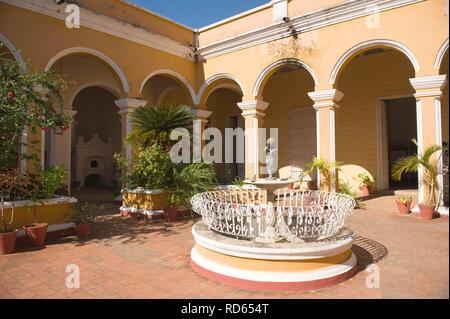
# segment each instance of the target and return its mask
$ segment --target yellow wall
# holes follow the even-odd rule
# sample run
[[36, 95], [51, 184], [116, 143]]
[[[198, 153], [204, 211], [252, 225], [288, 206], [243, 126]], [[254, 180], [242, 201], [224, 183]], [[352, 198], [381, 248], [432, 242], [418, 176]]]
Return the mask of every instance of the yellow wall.
[[[36, 209], [37, 222], [43, 223], [47, 223], [51, 225], [63, 224], [71, 222], [72, 217], [74, 208], [74, 204], [59, 204], [57, 205], [51, 205], [37, 206]], [[16, 207], [14, 213], [14, 221], [12, 225], [8, 227], [11, 229], [21, 229], [24, 225], [30, 224], [34, 222], [34, 215], [31, 207]], [[11, 215], [11, 209], [5, 209], [5, 215], [8, 222]]]
[[[225, 129], [229, 125], [227, 120], [231, 117], [240, 117], [242, 112], [236, 104], [242, 100], [241, 95], [233, 91], [225, 89], [217, 89], [211, 94], [206, 102], [206, 106], [207, 110], [213, 112], [210, 117], [210, 126], [219, 129], [222, 134], [222, 156], [224, 162], [225, 160]], [[216, 172], [220, 181], [232, 181], [234, 177], [230, 176], [229, 175], [226, 164], [216, 164]]]
[[[270, 103], [264, 119], [264, 126], [267, 128], [278, 128], [278, 143], [279, 148], [278, 157], [278, 168], [291, 165], [290, 158], [289, 114], [290, 108], [299, 107], [313, 107], [313, 102], [306, 93], [314, 91], [314, 83], [308, 72], [304, 69], [283, 73], [273, 75], [269, 80], [263, 91], [263, 101]], [[267, 137], [269, 137], [269, 130], [266, 131]], [[311, 120], [315, 121], [315, 117]], [[300, 135], [298, 138], [302, 138]]]
[[[360, 170], [366, 170], [377, 179], [377, 135], [376, 104], [378, 98], [383, 98], [405, 96], [413, 96], [414, 91], [409, 82], [409, 78], [414, 77], [414, 71], [408, 60], [394, 50], [382, 53], [364, 56], [353, 59], [346, 67], [338, 79], [337, 88], [344, 93], [344, 97], [339, 103], [340, 107], [336, 112], [336, 159], [345, 163], [358, 166]], [[358, 182], [352, 179], [358, 172], [352, 168], [352, 172], [343, 173], [343, 178], [347, 175], [348, 180], [355, 188]], [[416, 127], [416, 123], [409, 124]]]
[[447, 74], [447, 83], [442, 91], [443, 93], [441, 101], [442, 128], [442, 141], [449, 143], [449, 85], [448, 81], [449, 81], [448, 75], [449, 69], [449, 55], [447, 51], [441, 66], [440, 70], [440, 74]]

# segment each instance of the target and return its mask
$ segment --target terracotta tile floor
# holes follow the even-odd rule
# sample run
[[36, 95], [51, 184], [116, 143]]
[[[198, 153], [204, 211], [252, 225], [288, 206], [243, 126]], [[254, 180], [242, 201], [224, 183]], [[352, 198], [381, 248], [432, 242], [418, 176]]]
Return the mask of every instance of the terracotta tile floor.
[[[366, 200], [366, 210], [357, 210], [348, 223], [359, 234], [353, 249], [359, 260], [359, 273], [350, 280], [335, 286], [314, 291], [277, 293], [244, 291], [205, 279], [190, 269], [189, 254], [192, 246], [191, 227], [195, 221], [188, 219], [171, 224], [163, 223], [151, 223], [121, 218], [117, 215], [106, 215], [99, 218], [94, 227], [95, 233], [87, 241], [70, 237], [49, 242], [43, 250], [31, 250], [26, 247], [19, 247], [14, 255], [0, 256], [0, 298], [449, 298], [449, 231], [448, 220], [440, 219], [425, 221], [413, 216], [398, 216], [395, 211], [393, 195]], [[66, 268], [69, 264], [79, 265], [81, 272], [81, 289], [68, 289], [65, 284]], [[367, 288], [365, 283], [368, 273], [363, 270], [374, 261], [380, 268], [381, 288]]]

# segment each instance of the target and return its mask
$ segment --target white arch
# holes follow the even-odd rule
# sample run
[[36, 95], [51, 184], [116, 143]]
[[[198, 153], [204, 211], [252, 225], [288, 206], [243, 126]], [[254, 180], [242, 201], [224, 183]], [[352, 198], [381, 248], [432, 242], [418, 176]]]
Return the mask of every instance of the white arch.
[[179, 89], [179, 86], [177, 85], [173, 85], [164, 89], [160, 94], [156, 101], [155, 105], [159, 106], [166, 95], [173, 90]]
[[440, 48], [437, 54], [434, 65], [435, 69], [439, 70], [443, 59], [446, 52], [449, 48], [449, 40], [447, 37], [447, 39], [444, 43]]
[[73, 104], [78, 94], [85, 89], [91, 87], [99, 87], [104, 89], [111, 93], [118, 98], [120, 95], [120, 89], [112, 84], [108, 82], [104, 81], [94, 81], [85, 84], [81, 86], [75, 91], [70, 100], [70, 106], [73, 107]]
[[267, 76], [269, 74], [274, 70], [279, 67], [283, 65], [291, 64], [298, 65], [302, 67], [307, 70], [313, 79], [316, 87], [318, 84], [318, 78], [315, 73], [314, 71], [309, 65], [302, 61], [298, 59], [294, 58], [289, 58], [285, 59], [279, 60], [273, 63], [268, 66], [261, 72], [256, 81], [255, 85], [253, 89], [253, 96], [257, 97], [260, 91], [261, 87], [261, 86], [264, 80]]
[[180, 74], [172, 70], [166, 69], [161, 69], [155, 71], [148, 75], [142, 83], [141, 86], [140, 91], [141, 95], [144, 88], [144, 87], [148, 80], [155, 76], [160, 75], [169, 75], [175, 78], [185, 85], [185, 86], [188, 90], [192, 100], [195, 105], [196, 97], [195, 93], [189, 82]]
[[0, 42], [4, 44], [6, 47], [11, 53], [12, 54], [19, 65], [20, 68], [23, 73], [28, 73], [27, 66], [19, 52], [16, 48], [4, 35], [0, 33]]
[[207, 79], [202, 85], [196, 97], [196, 101], [195, 104], [198, 105], [201, 101], [203, 95], [208, 86], [212, 83], [218, 80], [223, 79], [228, 79], [234, 82], [236, 84], [234, 85], [230, 83], [220, 85], [216, 87], [206, 96], [205, 101], [206, 101], [210, 94], [214, 92], [216, 90], [220, 88], [228, 88], [236, 91], [242, 94], [244, 93], [244, 90], [242, 85], [240, 81], [234, 76], [228, 73], [220, 73], [215, 75], [214, 75]]
[[371, 40], [358, 44], [347, 51], [338, 61], [334, 67], [331, 73], [329, 80], [329, 84], [334, 84], [336, 80], [338, 74], [345, 62], [350, 58], [356, 53], [362, 50], [370, 48], [376, 46], [381, 46], [390, 47], [396, 49], [401, 52], [405, 54], [412, 64], [416, 72], [420, 70], [420, 65], [417, 59], [410, 49], [401, 43], [396, 41], [384, 39], [374, 39], [376, 40]]
[[82, 53], [91, 55], [95, 56], [99, 58], [105, 62], [115, 71], [121, 82], [123, 87], [124, 92], [128, 93], [130, 91], [130, 87], [127, 79], [124, 73], [120, 68], [114, 61], [104, 54], [94, 49], [82, 47], [74, 47], [72, 48], [64, 49], [52, 57], [45, 68], [45, 70], [49, 70], [53, 65], [57, 61], [62, 58], [68, 55]]

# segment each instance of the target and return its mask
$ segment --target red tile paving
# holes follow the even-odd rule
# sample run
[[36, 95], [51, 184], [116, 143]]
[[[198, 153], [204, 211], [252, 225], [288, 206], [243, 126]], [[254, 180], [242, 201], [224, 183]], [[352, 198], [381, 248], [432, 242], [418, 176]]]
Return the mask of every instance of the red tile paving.
[[[277, 293], [244, 291], [205, 279], [191, 269], [189, 262], [189, 255], [193, 242], [190, 229], [195, 222], [190, 218], [174, 223], [157, 222], [151, 223], [120, 217], [116, 208], [113, 214], [99, 217], [94, 226], [95, 233], [85, 240], [70, 237], [49, 241], [45, 249], [35, 250], [21, 246], [14, 255], [0, 256], [0, 298], [449, 298], [449, 235], [448, 220], [440, 219], [425, 221], [413, 216], [400, 216], [395, 213], [395, 196], [385, 196], [368, 200], [366, 204], [366, 210], [357, 210], [348, 223], [354, 229], [358, 236], [353, 249], [359, 259], [359, 271], [355, 277], [339, 285], [314, 291]], [[81, 270], [81, 289], [69, 289], [65, 287], [66, 266], [70, 264], [77, 264]], [[365, 267], [373, 262], [380, 267], [381, 288], [367, 288], [365, 283], [368, 273], [364, 271]]]

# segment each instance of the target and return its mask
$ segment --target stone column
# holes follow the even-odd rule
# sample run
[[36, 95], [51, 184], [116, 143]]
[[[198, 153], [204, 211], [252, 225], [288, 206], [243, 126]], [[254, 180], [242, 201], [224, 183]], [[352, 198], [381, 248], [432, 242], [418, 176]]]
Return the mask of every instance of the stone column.
[[132, 98], [125, 98], [114, 101], [119, 108], [119, 113], [121, 117], [122, 133], [122, 152], [125, 156], [127, 160], [130, 160], [132, 156], [132, 150], [131, 146], [126, 144], [125, 141], [126, 137], [132, 132], [132, 127], [130, 114], [135, 111], [134, 110], [147, 104], [147, 100]]
[[[442, 146], [441, 109], [441, 102], [442, 90], [446, 83], [446, 75], [437, 75], [433, 76], [429, 76], [413, 78], [410, 81], [415, 91], [417, 118], [417, 140], [419, 147], [419, 152], [434, 144]], [[419, 169], [419, 203], [425, 199], [425, 193], [421, 180], [422, 170]], [[443, 204], [443, 199], [442, 195], [443, 187], [443, 178], [442, 174], [439, 178], [438, 185], [440, 197], [440, 204]], [[438, 164], [441, 169], [442, 167], [442, 157]], [[417, 207], [413, 210], [416, 211]]]
[[[336, 161], [335, 138], [335, 111], [340, 107], [337, 103], [344, 97], [343, 93], [335, 89], [330, 89], [332, 90], [319, 91], [307, 93], [314, 102], [314, 107], [316, 111], [317, 156], [332, 162]], [[333, 171], [333, 176], [331, 181], [331, 185], [327, 185], [320, 181], [323, 179], [318, 175], [318, 181], [320, 188], [329, 191], [336, 191], [337, 174]]]
[[260, 174], [259, 165], [260, 167], [260, 153], [261, 137], [259, 133], [259, 128], [262, 127], [262, 120], [265, 115], [265, 111], [269, 105], [269, 103], [259, 100], [250, 100], [238, 103], [239, 108], [243, 111], [242, 115], [245, 121], [245, 175], [247, 179], [255, 178], [259, 178]]
[[195, 109], [192, 109], [192, 112], [196, 118], [194, 123], [193, 130], [193, 154], [194, 162], [202, 161], [202, 151], [205, 145], [205, 141], [203, 139], [203, 132], [205, 131], [205, 127], [208, 122], [208, 118], [211, 116], [212, 112], [208, 111], [204, 108], [199, 108]]

